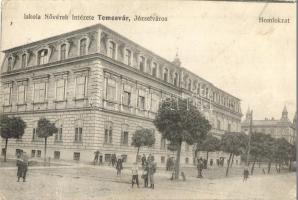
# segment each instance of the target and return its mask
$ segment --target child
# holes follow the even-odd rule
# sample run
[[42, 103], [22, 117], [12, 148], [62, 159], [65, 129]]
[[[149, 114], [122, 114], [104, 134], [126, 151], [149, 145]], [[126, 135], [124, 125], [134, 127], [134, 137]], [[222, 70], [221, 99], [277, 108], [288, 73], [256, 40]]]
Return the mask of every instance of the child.
[[132, 171], [132, 188], [133, 188], [135, 181], [139, 189], [138, 173], [138, 166], [136, 162], [134, 164], [133, 162]]

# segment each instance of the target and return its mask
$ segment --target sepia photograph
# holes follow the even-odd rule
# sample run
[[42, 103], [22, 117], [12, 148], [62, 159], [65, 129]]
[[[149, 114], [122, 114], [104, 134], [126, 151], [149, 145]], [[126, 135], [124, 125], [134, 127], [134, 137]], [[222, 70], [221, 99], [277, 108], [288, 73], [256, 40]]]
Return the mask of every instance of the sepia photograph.
[[154, 1], [128, 0], [118, 1], [92, 0], [88, 1], [54, 0], [39, 1], [29, 0], [3, 0], [1, 4], [0, 77], [0, 200], [211, 200], [296, 200], [296, 129], [297, 125], [296, 88], [296, 3], [292, 1], [184, 1], [174, 0]]

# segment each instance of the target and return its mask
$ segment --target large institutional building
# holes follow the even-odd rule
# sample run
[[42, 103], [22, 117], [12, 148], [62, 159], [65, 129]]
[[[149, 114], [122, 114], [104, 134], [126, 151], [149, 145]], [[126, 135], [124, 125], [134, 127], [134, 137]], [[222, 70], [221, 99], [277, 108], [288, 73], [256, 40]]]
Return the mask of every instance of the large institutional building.
[[250, 124], [251, 115], [251, 111], [248, 109], [246, 116], [244, 120], [241, 124], [241, 126], [242, 132], [249, 133], [250, 127], [251, 125], [252, 132], [259, 132], [267, 134], [269, 134], [274, 138], [285, 138], [289, 143], [294, 144], [295, 144], [296, 136], [296, 113], [293, 120], [293, 123], [288, 117], [288, 112], [286, 107], [285, 105], [280, 118], [281, 119], [267, 118], [263, 119], [265, 120], [252, 120], [252, 124]]
[[[1, 113], [20, 116], [26, 123], [27, 127], [22, 138], [9, 140], [8, 154], [14, 155], [16, 150], [21, 149], [26, 151], [33, 157], [40, 157], [43, 150], [44, 141], [36, 136], [37, 122], [41, 117], [45, 117], [56, 124], [59, 129], [58, 133], [48, 139], [48, 146], [47, 155], [55, 159], [78, 160], [85, 162], [91, 162], [94, 157], [94, 152], [100, 150], [104, 162], [109, 162], [112, 153], [120, 155], [128, 162], [132, 162], [136, 155], [136, 150], [131, 144], [131, 137], [138, 128], [149, 128], [154, 131], [156, 142], [152, 148], [141, 148], [140, 154], [153, 154], [156, 161], [162, 165], [168, 157], [174, 154], [167, 149], [167, 142], [155, 128], [153, 122], [161, 100], [168, 97], [177, 98], [192, 98], [196, 104], [212, 125], [211, 133], [219, 136], [226, 131], [240, 132], [241, 117], [240, 100], [186, 69], [182, 67], [178, 58], [171, 62], [161, 57], [102, 25], [98, 24], [92, 26], [10, 49], [4, 51], [5, 57], [1, 69]], [[194, 154], [193, 147], [183, 143], [182, 149], [181, 162], [185, 164], [192, 164]], [[214, 159], [226, 158], [225, 154], [218, 152], [213, 155]]]

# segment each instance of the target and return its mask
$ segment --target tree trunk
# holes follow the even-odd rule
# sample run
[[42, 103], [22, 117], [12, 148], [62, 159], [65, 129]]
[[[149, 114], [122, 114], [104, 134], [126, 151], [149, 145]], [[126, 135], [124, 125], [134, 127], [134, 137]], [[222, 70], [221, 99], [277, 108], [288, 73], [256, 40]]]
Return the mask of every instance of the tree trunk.
[[278, 174], [278, 170], [277, 165], [278, 165], [277, 161], [275, 161], [275, 165], [276, 171]]
[[177, 152], [176, 156], [175, 171], [175, 178], [176, 180], [179, 179], [180, 165], [180, 161], [181, 145], [182, 141], [179, 141], [178, 144]]
[[8, 161], [6, 159], [7, 154], [7, 150], [8, 138], [6, 138], [5, 141], [5, 147], [4, 158], [4, 162]]
[[206, 170], [208, 167], [208, 163], [209, 151], [207, 151], [207, 157], [206, 155], [207, 159]]
[[233, 154], [231, 162], [230, 167], [232, 167], [234, 160], [234, 154]]
[[271, 173], [270, 172], [271, 166], [271, 159], [268, 164], [268, 169], [267, 174]]
[[292, 167], [292, 159], [290, 159], [289, 162], [289, 171], [291, 171]]
[[136, 158], [136, 162], [138, 162], [138, 156], [140, 147], [138, 147]]
[[233, 154], [234, 153], [230, 153], [230, 155], [228, 161], [228, 165], [226, 171], [226, 178], [228, 175], [229, 169], [231, 158]]
[[253, 164], [251, 170], [251, 175], [253, 175], [255, 163], [256, 163], [256, 156], [255, 156]]
[[281, 167], [282, 163], [280, 161], [279, 164], [278, 173], [280, 173], [281, 169]]
[[44, 164], [46, 164], [46, 156], [47, 142], [47, 137], [45, 137], [45, 141], [44, 152]]

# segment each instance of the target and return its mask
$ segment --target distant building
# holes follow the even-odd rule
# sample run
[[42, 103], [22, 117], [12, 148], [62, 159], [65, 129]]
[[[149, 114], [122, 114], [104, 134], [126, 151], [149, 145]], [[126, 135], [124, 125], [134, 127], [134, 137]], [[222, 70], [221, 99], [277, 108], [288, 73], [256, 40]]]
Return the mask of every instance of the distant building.
[[[19, 149], [24, 149], [34, 157], [41, 157], [44, 143], [36, 134], [37, 122], [41, 117], [45, 117], [54, 122], [59, 129], [58, 133], [48, 139], [48, 155], [55, 159], [76, 160], [87, 162], [93, 161], [94, 152], [98, 150], [102, 156], [103, 162], [109, 162], [114, 152], [129, 162], [134, 162], [137, 149], [131, 146], [131, 137], [138, 128], [151, 128], [155, 135], [156, 143], [152, 148], [141, 148], [140, 154], [154, 154], [156, 161], [165, 165], [167, 157], [175, 155], [167, 149], [167, 142], [160, 134], [152, 123], [159, 106], [159, 102], [167, 97], [178, 98], [193, 98], [197, 108], [201, 110], [212, 125], [211, 133], [218, 136], [222, 135], [225, 131], [240, 132], [241, 117], [240, 99], [226, 92], [183, 67], [177, 56], [172, 63], [102, 25], [99, 24], [6, 50], [4, 59], [1, 69], [1, 81], [0, 98], [1, 112], [11, 115], [17, 115], [23, 118], [27, 125], [23, 138], [9, 141], [9, 154], [13, 155]], [[183, 143], [181, 158], [183, 164], [192, 164], [194, 153], [194, 146]], [[213, 163], [220, 157], [226, 158], [225, 154], [218, 152], [214, 154]]]
[[[268, 118], [263, 119], [265, 120], [253, 120], [252, 123], [252, 132], [259, 132], [267, 134], [269, 134], [274, 138], [284, 138], [289, 142], [293, 144], [295, 142], [296, 118], [296, 113], [292, 122], [288, 117], [288, 112], [286, 107], [285, 105], [280, 119]], [[241, 124], [241, 128], [242, 132], [249, 133], [250, 125], [251, 111], [248, 109], [244, 120]]]

